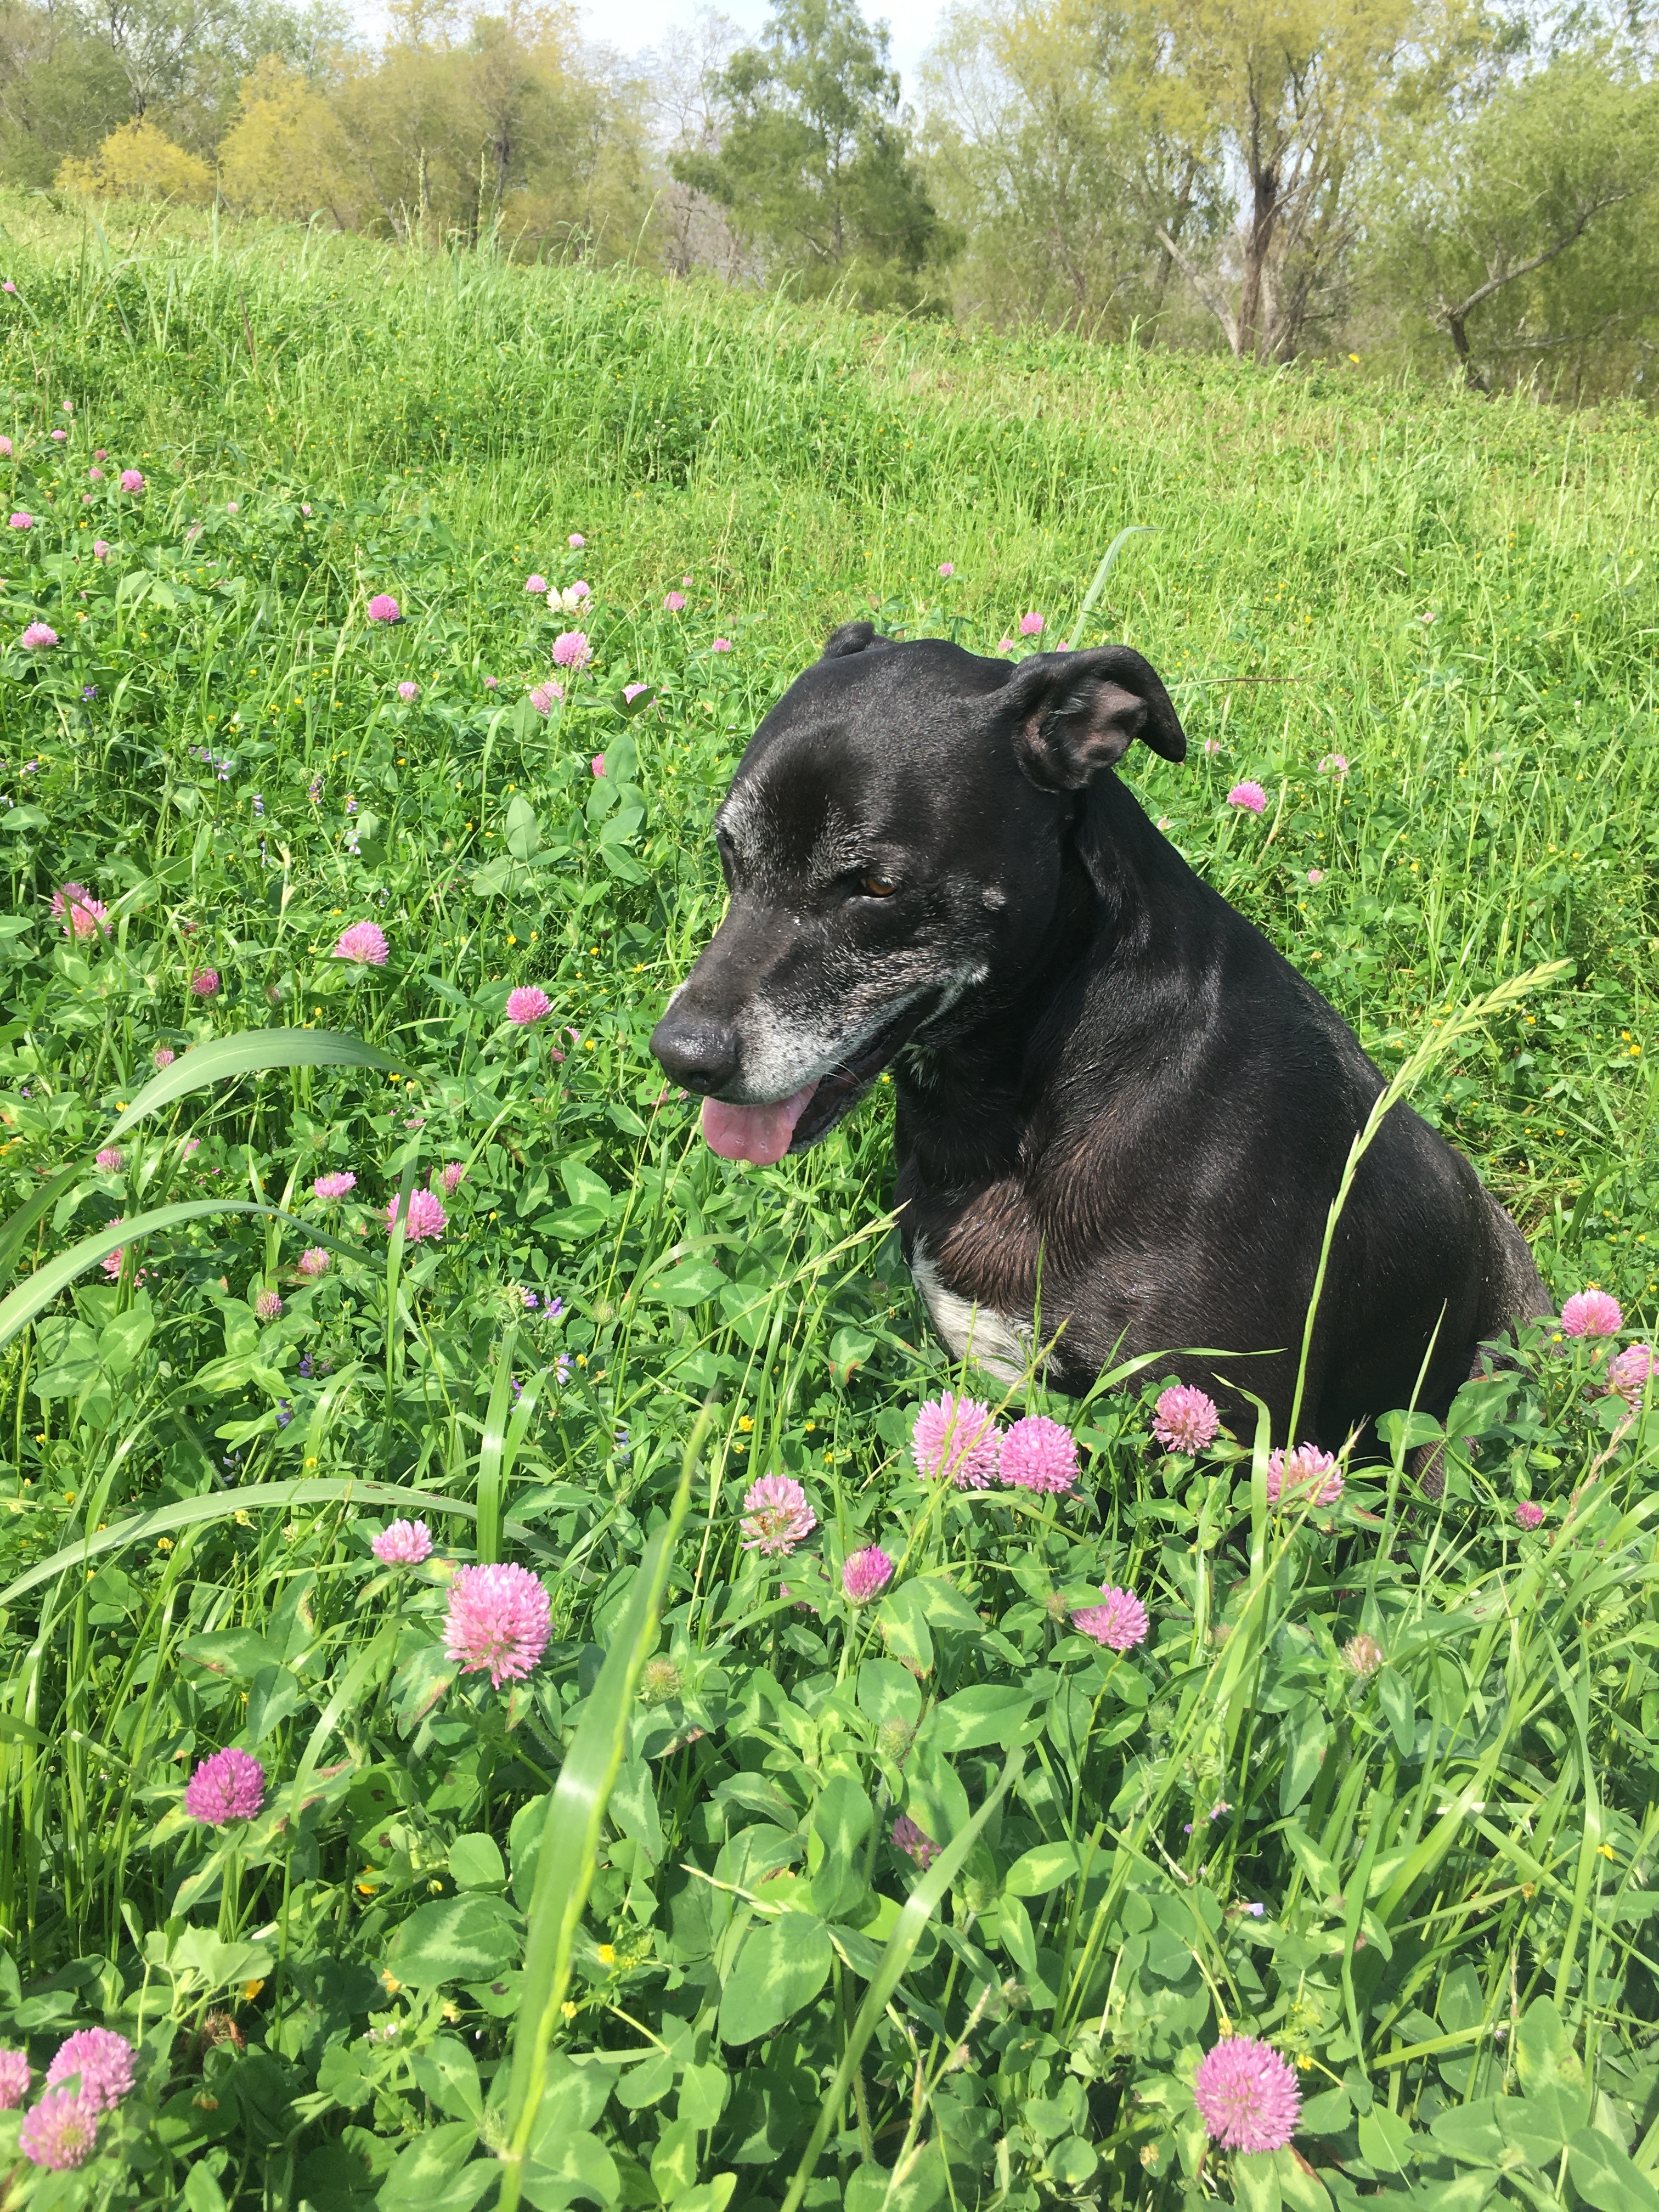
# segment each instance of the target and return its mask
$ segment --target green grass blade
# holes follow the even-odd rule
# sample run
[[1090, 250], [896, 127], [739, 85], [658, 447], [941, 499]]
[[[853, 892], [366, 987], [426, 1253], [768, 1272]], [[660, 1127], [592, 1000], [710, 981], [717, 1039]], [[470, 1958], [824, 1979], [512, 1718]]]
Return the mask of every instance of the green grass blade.
[[9, 1217], [0, 1234], [0, 1282], [7, 1279], [12, 1272], [22, 1246], [31, 1231], [82, 1172], [81, 1163], [73, 1163], [62, 1169]]
[[1111, 543], [1097, 571], [1083, 604], [1066, 636], [1072, 647], [1076, 650], [1081, 647], [1083, 628], [1096, 604], [1115, 563], [1129, 540], [1136, 534], [1153, 534], [1154, 526], [1128, 526], [1120, 532]]
[[[350, 1501], [395, 1504], [402, 1512], [430, 1511], [477, 1520], [474, 1504], [431, 1492], [352, 1478], [311, 1477], [281, 1483], [250, 1485], [157, 1507], [62, 1548], [0, 1590], [0, 1611], [69, 1567], [173, 1529], [234, 1516], [240, 1510], [274, 1510], [301, 1504]], [[528, 1528], [508, 1521], [504, 1527], [517, 1542], [544, 1549]]]
[[674, 1550], [689, 1505], [692, 1480], [713, 1416], [707, 1407], [692, 1431], [671, 1514], [647, 1544], [599, 1677], [560, 1774], [546, 1817], [529, 1917], [524, 1979], [515, 2027], [507, 2111], [511, 2139], [498, 2212], [513, 2212], [520, 2196], [526, 2151], [544, 2085], [548, 2050], [571, 1969], [574, 1941], [595, 1871], [601, 1821], [620, 1766], [639, 1678], [655, 1637]]
[[351, 1248], [311, 1223], [272, 1206], [246, 1201], [215, 1200], [180, 1202], [113, 1224], [80, 1242], [37, 1270], [0, 1302], [0, 1349], [75, 1280], [103, 1257], [140, 1237], [189, 1221], [227, 1215], [252, 1215], [289, 1223], [307, 1237], [355, 1258], [360, 1256]]
[[350, 1662], [313, 1729], [295, 1771], [289, 1794], [289, 1823], [296, 1827], [325, 1744], [344, 1715], [361, 1697], [380, 1664], [394, 1653], [399, 1624], [396, 1614], [390, 1616], [375, 1639]]
[[781, 2210], [796, 2212], [830, 2132], [843, 2106], [859, 2063], [908, 1966], [922, 1934], [990, 1816], [1018, 1782], [1024, 1765], [1024, 1752], [1012, 1753], [999, 1783], [970, 1820], [949, 1844], [908, 1899], [857, 2014], [840, 2063], [822, 2101], [817, 2118]]
[[394, 1218], [391, 1223], [386, 1270], [386, 1308], [385, 1355], [386, 1364], [385, 1427], [388, 1447], [396, 1401], [396, 1394], [403, 1367], [403, 1337], [398, 1327], [398, 1289], [406, 1243], [410, 1196], [418, 1175], [419, 1149], [413, 1147], [401, 1177]]
[[179, 1097], [249, 1074], [285, 1066], [357, 1066], [389, 1072], [400, 1063], [350, 1034], [302, 1029], [254, 1030], [222, 1038], [186, 1052], [149, 1083], [114, 1122], [105, 1142], [112, 1142], [143, 1119]]
[[476, 1495], [478, 1516], [477, 1553], [480, 1563], [494, 1563], [499, 1559], [501, 1514], [502, 1504], [502, 1466], [506, 1429], [511, 1400], [512, 1365], [518, 1334], [516, 1324], [509, 1324], [498, 1352], [479, 1454]]
[[1450, 1049], [1482, 1029], [1490, 1020], [1515, 1006], [1536, 988], [1556, 982], [1571, 971], [1570, 960], [1540, 963], [1470, 1002], [1422, 1037], [1376, 1100], [1365, 1122], [1353, 1139], [1335, 1197], [1329, 1210], [1305, 1320], [1296, 1387], [1285, 1442], [1289, 1448], [1297, 1439], [1313, 1334], [1337, 1227], [1362, 1160], [1375, 1139], [1384, 1118], [1396, 1103], [1408, 1097], [1428, 1073]]

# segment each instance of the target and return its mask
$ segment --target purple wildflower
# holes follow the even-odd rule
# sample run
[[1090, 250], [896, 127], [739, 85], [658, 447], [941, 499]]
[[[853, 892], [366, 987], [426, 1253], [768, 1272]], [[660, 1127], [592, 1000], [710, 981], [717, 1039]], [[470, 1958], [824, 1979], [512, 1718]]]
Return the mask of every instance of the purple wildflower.
[[988, 1486], [997, 1472], [1001, 1440], [988, 1405], [946, 1392], [921, 1407], [912, 1429], [912, 1456], [920, 1473], [926, 1478], [938, 1480], [949, 1476], [957, 1487], [981, 1490]]
[[1334, 1504], [1342, 1493], [1345, 1484], [1334, 1456], [1310, 1443], [1304, 1443], [1286, 1455], [1282, 1449], [1275, 1449], [1268, 1458], [1266, 1483], [1267, 1498], [1269, 1505], [1306, 1504], [1324, 1507]]
[[1064, 1425], [1043, 1414], [1029, 1415], [1012, 1424], [1000, 1441], [1000, 1474], [1002, 1484], [1039, 1492], [1064, 1494], [1074, 1487], [1078, 1476], [1078, 1452], [1073, 1435]]
[[1607, 1370], [1607, 1389], [1623, 1396], [1634, 1409], [1640, 1403], [1644, 1388], [1659, 1374], [1659, 1366], [1653, 1348], [1643, 1342], [1630, 1345], [1612, 1361]]
[[[447, 1218], [441, 1201], [434, 1191], [416, 1188], [410, 1192], [404, 1224], [405, 1243], [411, 1243], [441, 1238], [447, 1226]], [[399, 1198], [395, 1195], [386, 1208], [388, 1233], [394, 1231], [398, 1223]]]
[[417, 1565], [429, 1556], [433, 1548], [430, 1534], [423, 1520], [398, 1519], [373, 1538], [370, 1547], [375, 1559], [385, 1565]]
[[62, 2088], [43, 2095], [22, 2122], [18, 2147], [33, 2165], [59, 2172], [81, 2166], [94, 2148], [98, 2123], [97, 2110], [75, 2091]]
[[331, 957], [358, 964], [385, 966], [389, 956], [389, 945], [384, 931], [374, 921], [363, 921], [350, 925], [341, 933]]
[[818, 1524], [801, 1485], [792, 1477], [771, 1474], [757, 1480], [748, 1490], [743, 1502], [743, 1549], [759, 1549], [764, 1556], [787, 1556]]
[[1571, 1336], [1604, 1337], [1616, 1334], [1623, 1324], [1622, 1310], [1617, 1300], [1603, 1291], [1592, 1287], [1571, 1295], [1563, 1305], [1560, 1319], [1563, 1333]]
[[894, 1821], [891, 1831], [891, 1838], [896, 1847], [912, 1858], [918, 1867], [924, 1870], [939, 1856], [941, 1848], [907, 1814], [901, 1814]]
[[879, 1595], [891, 1579], [895, 1563], [881, 1547], [872, 1546], [850, 1554], [845, 1560], [842, 1571], [843, 1595], [854, 1605], [863, 1605]]
[[1270, 2045], [1249, 2037], [1230, 2037], [1218, 2043], [1200, 2062], [1193, 2080], [1194, 2096], [1206, 2134], [1222, 2148], [1251, 2153], [1278, 2150], [1291, 2142], [1300, 2118], [1301, 2098], [1292, 2069]]
[[185, 1810], [190, 1818], [215, 1827], [223, 1827], [236, 1820], [250, 1819], [259, 1812], [264, 1802], [265, 1776], [261, 1762], [240, 1748], [228, 1747], [200, 1760], [191, 1778], [185, 1794]]
[[537, 986], [522, 986], [509, 993], [506, 1008], [506, 1017], [508, 1022], [518, 1026], [527, 1026], [541, 1021], [551, 1012], [551, 1001], [545, 992]]
[[1149, 1632], [1149, 1619], [1143, 1602], [1132, 1592], [1110, 1585], [1103, 1585], [1101, 1604], [1073, 1612], [1071, 1617], [1073, 1628], [1109, 1649], [1121, 1654], [1145, 1640]]
[[50, 2063], [44, 2081], [46, 2090], [56, 2089], [78, 2075], [81, 2098], [97, 2113], [113, 2109], [134, 2086], [134, 2046], [121, 2034], [97, 2027], [70, 2034], [59, 2047]]
[[1161, 1393], [1155, 1403], [1152, 1431], [1155, 1439], [1167, 1449], [1194, 1456], [1213, 1441], [1221, 1423], [1218, 1407], [1206, 1393], [1192, 1386], [1175, 1385]]
[[515, 1564], [462, 1567], [452, 1583], [444, 1634], [444, 1650], [466, 1674], [488, 1669], [493, 1687], [528, 1675], [537, 1665], [546, 1645], [550, 1626], [550, 1601], [539, 1578]]

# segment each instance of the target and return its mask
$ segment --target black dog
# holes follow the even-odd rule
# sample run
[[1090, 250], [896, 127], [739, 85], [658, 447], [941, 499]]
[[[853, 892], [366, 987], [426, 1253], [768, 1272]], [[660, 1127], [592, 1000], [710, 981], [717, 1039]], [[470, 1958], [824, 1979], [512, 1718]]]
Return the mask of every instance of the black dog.
[[[1111, 770], [1137, 736], [1176, 763], [1187, 739], [1158, 674], [1127, 647], [1034, 656], [1018, 667], [932, 640], [894, 646], [861, 622], [842, 628], [759, 726], [717, 817], [715, 835], [731, 896], [727, 915], [656, 1027], [651, 1048], [672, 1079], [704, 1096], [704, 1134], [726, 1156], [769, 1164], [818, 1141], [892, 1064], [904, 1251], [942, 1339], [1011, 1381], [1050, 1344], [1047, 1379], [1078, 1392], [1115, 1358], [1195, 1346], [1249, 1354], [1214, 1364], [1187, 1352], [1170, 1364], [1239, 1415], [1245, 1389], [1267, 1401], [1284, 1441], [1320, 1243], [1351, 1144], [1383, 1085], [1350, 1030], [1265, 939], [1193, 872]], [[1522, 1236], [1467, 1162], [1404, 1104], [1394, 1107], [1364, 1159], [1339, 1226], [1314, 1333], [1300, 1429], [1332, 1449], [1386, 1409], [1413, 1402], [1442, 1414], [1486, 1340], [1552, 1307]]]

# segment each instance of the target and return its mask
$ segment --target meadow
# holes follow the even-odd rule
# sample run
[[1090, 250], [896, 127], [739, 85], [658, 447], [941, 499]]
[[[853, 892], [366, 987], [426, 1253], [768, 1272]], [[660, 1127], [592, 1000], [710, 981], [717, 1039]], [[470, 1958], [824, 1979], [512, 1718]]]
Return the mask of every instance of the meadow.
[[[1659, 1331], [1656, 444], [1642, 415], [1572, 415], [1338, 374], [951, 332], [635, 279], [112, 210], [94, 225], [19, 196], [0, 204], [0, 471], [9, 518], [0, 628], [0, 2154], [8, 2204], [459, 2212], [495, 2205], [915, 2212], [995, 2207], [1659, 2208], [1659, 1697], [1655, 1386], [1608, 1389], [1613, 1359]], [[662, 1001], [720, 911], [708, 818], [756, 720], [841, 620], [1018, 651], [1067, 635], [1103, 550], [1133, 524], [1084, 635], [1133, 644], [1169, 681], [1192, 740], [1182, 768], [1139, 752], [1129, 779], [1184, 853], [1317, 983], [1517, 1215], [1558, 1301], [1596, 1288], [1621, 1309], [1613, 1335], [1534, 1328], [1512, 1368], [1459, 1397], [1431, 1497], [1408, 1465], [1436, 1425], [1405, 1407], [1332, 1501], [1269, 1496], [1265, 1433], [1169, 1450], [1155, 1439], [1156, 1360], [1078, 1404], [953, 1369], [924, 1326], [888, 1215], [890, 1126], [880, 1093], [817, 1152], [766, 1170], [719, 1161], [645, 1049]], [[1079, 1454], [1073, 1488], [960, 1487], [917, 1462], [917, 1412], [946, 1390], [1063, 1423]], [[1295, 2126], [1228, 2144], [1194, 2091], [1207, 2054], [1243, 2037], [1270, 2045]], [[525, 1607], [499, 1682], [456, 1622], [483, 1568]], [[1115, 1644], [1078, 1626], [1105, 1587], [1146, 1609]], [[769, 1518], [744, 1501], [765, 1477], [799, 1486]]]

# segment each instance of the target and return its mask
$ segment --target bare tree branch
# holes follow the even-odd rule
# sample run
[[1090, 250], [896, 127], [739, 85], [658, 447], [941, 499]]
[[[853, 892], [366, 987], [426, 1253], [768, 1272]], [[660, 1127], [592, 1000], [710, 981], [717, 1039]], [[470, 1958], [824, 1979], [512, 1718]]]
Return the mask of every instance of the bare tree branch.
[[1634, 196], [1632, 189], [1627, 188], [1607, 193], [1583, 210], [1570, 231], [1542, 252], [1502, 275], [1492, 277], [1474, 290], [1458, 307], [1440, 308], [1437, 317], [1449, 327], [1462, 323], [1474, 309], [1498, 290], [1552, 261], [1581, 236], [1595, 215]]
[[1157, 236], [1167, 252], [1182, 270], [1204, 307], [1216, 318], [1227, 338], [1231, 349], [1236, 355], [1238, 348], [1238, 325], [1237, 319], [1200, 272], [1176, 244], [1166, 228], [1161, 223], [1157, 229]]

